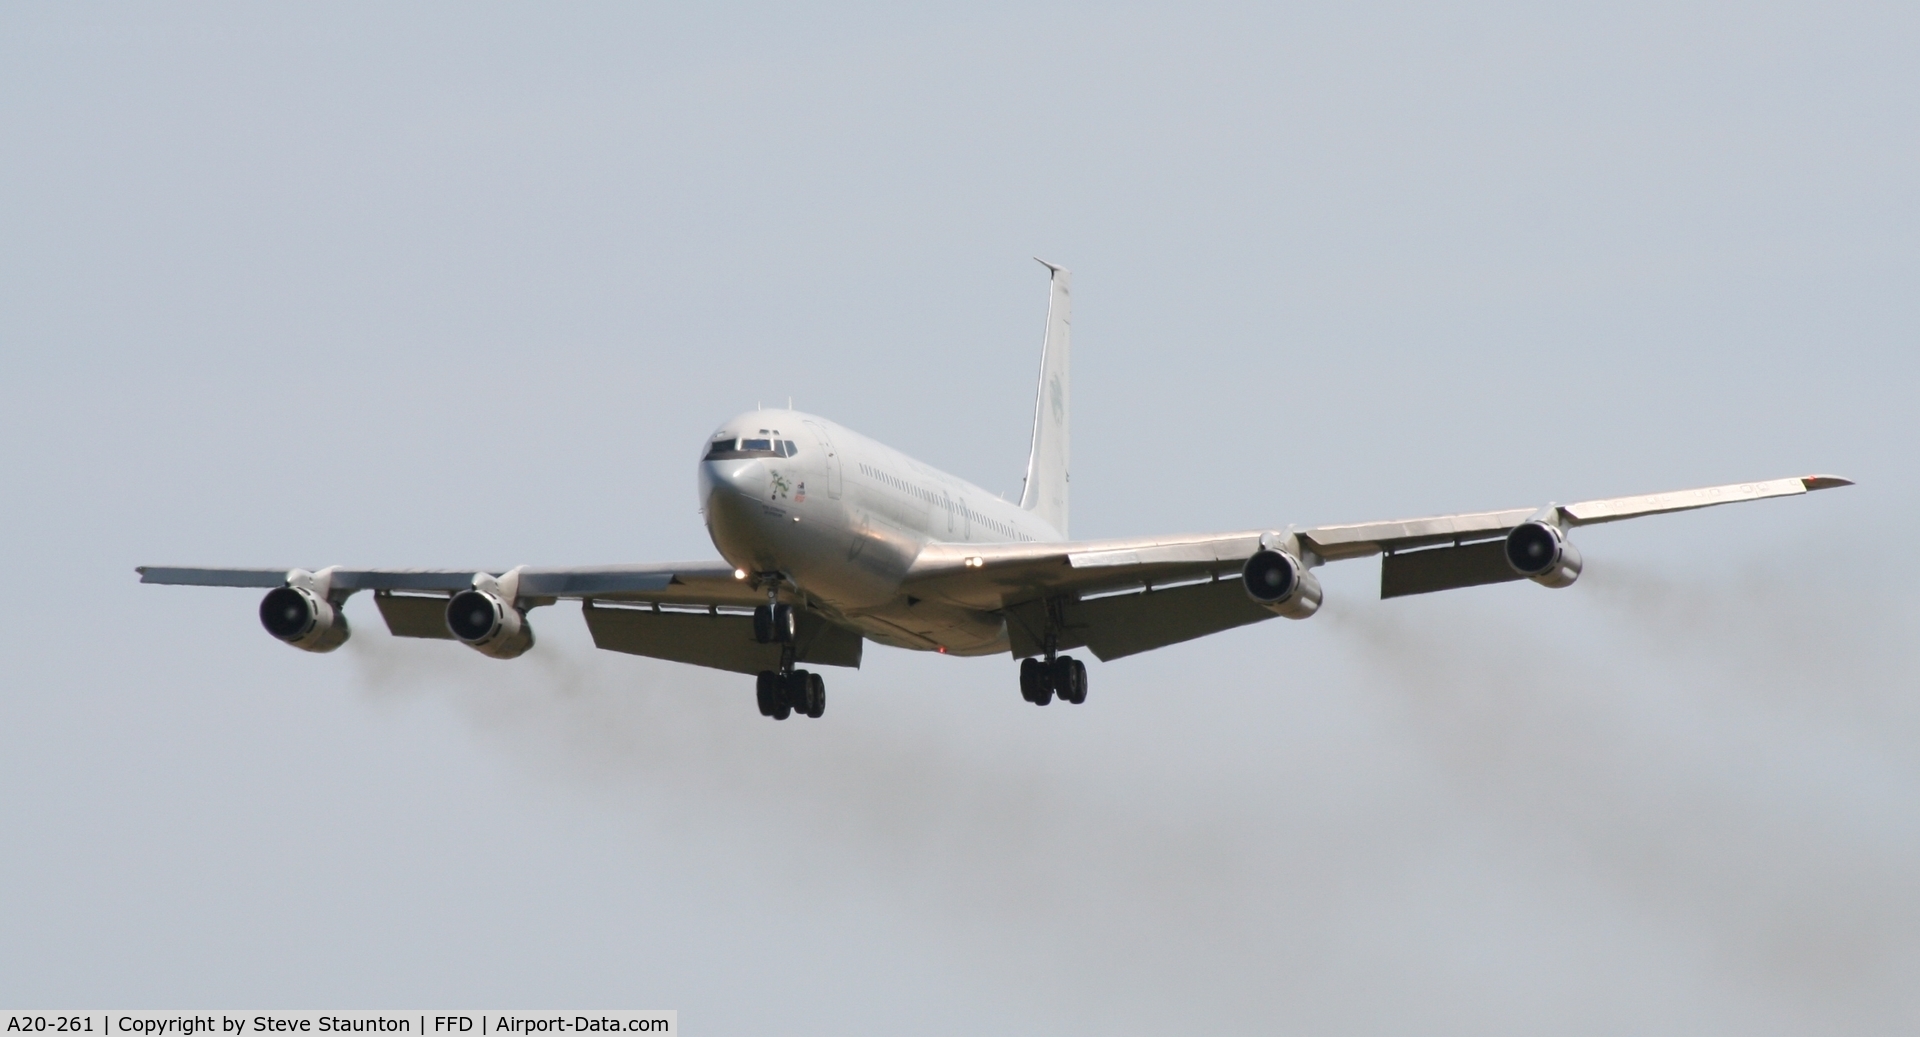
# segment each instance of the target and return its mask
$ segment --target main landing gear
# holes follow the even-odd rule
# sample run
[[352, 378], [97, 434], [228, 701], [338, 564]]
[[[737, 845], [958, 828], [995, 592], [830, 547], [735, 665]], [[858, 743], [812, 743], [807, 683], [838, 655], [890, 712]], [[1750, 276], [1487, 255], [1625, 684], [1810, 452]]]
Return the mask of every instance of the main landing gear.
[[1020, 672], [1020, 686], [1023, 699], [1036, 705], [1045, 706], [1057, 695], [1061, 701], [1076, 704], [1084, 703], [1088, 687], [1087, 669], [1082, 662], [1069, 656], [1061, 656], [1048, 660], [1030, 658], [1022, 660]]
[[783, 721], [795, 712], [815, 719], [823, 715], [825, 704], [824, 681], [820, 675], [809, 671], [794, 669], [784, 673], [769, 670], [759, 672], [757, 688], [758, 705], [762, 715]]

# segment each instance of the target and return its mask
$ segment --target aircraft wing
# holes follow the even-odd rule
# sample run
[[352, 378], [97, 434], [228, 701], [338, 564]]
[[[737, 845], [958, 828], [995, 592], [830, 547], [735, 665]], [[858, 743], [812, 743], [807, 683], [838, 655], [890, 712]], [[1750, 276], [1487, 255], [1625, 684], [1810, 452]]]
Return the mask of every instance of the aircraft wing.
[[[582, 599], [589, 630], [599, 648], [748, 673], [777, 667], [780, 647], [754, 641], [750, 610], [767, 599], [748, 582], [736, 578], [732, 566], [716, 561], [654, 565], [615, 565], [591, 567], [524, 567], [519, 570], [518, 597], [537, 605], [564, 599]], [[390, 631], [394, 636], [452, 640], [444, 616], [451, 595], [471, 587], [477, 574], [497, 575], [505, 570], [451, 569], [334, 569], [329, 573], [332, 595], [338, 598], [369, 589]], [[863, 643], [858, 633], [839, 626], [808, 610], [798, 616], [797, 659], [807, 662], [858, 667]], [[289, 569], [148, 567], [138, 568], [143, 583], [272, 589], [287, 584]]]
[[1533, 517], [1553, 514], [1564, 528], [1850, 485], [1849, 480], [1833, 476], [1809, 476], [1547, 506], [1279, 531], [1248, 531], [1211, 535], [1052, 543], [929, 545], [914, 563], [907, 590], [919, 597], [1005, 613], [1015, 656], [1040, 652], [1051, 609], [1058, 648], [1086, 647], [1105, 661], [1270, 618], [1275, 614], [1251, 600], [1238, 582], [1244, 562], [1263, 546], [1289, 545], [1310, 565], [1383, 553], [1381, 595], [1391, 597], [1521, 579], [1508, 565], [1503, 553], [1504, 536]]
[[[733, 568], [720, 561], [703, 562], [579, 567], [524, 567], [520, 569], [520, 594], [529, 598], [635, 600], [696, 604], [759, 604], [765, 599], [747, 583], [735, 578]], [[356, 569], [335, 566], [331, 574], [333, 590], [350, 592], [362, 590], [451, 594], [471, 587], [474, 576], [483, 573], [497, 575], [508, 570], [456, 569]], [[257, 568], [196, 568], [144, 566], [138, 568], [143, 583], [206, 586], [271, 588], [284, 585], [290, 570]]]

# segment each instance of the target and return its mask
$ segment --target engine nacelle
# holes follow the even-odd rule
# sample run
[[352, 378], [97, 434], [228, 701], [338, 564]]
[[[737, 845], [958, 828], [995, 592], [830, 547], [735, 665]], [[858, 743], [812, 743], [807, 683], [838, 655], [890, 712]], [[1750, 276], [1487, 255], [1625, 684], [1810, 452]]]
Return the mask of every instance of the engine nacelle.
[[351, 635], [344, 613], [329, 600], [324, 591], [317, 593], [309, 586], [291, 584], [270, 591], [262, 600], [259, 611], [261, 622], [269, 633], [294, 647], [313, 652], [329, 652], [341, 646]]
[[456, 638], [478, 651], [493, 658], [511, 659], [522, 655], [534, 645], [534, 633], [522, 610], [495, 592], [477, 587], [457, 593], [449, 601], [446, 612], [447, 627]]
[[1513, 529], [1506, 538], [1505, 552], [1508, 563], [1515, 572], [1545, 586], [1559, 588], [1569, 586], [1576, 581], [1582, 570], [1582, 556], [1560, 528], [1544, 522], [1529, 521]]
[[1291, 619], [1304, 619], [1315, 613], [1322, 603], [1322, 589], [1316, 577], [1294, 556], [1286, 552], [1264, 549], [1252, 555], [1244, 565], [1242, 577], [1243, 586], [1252, 599], [1277, 614]]

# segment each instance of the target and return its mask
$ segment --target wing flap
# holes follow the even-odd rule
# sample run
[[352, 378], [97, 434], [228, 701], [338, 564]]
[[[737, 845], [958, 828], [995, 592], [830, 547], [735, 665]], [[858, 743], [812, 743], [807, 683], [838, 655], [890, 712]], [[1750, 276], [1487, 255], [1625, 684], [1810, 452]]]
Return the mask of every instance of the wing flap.
[[1161, 582], [1184, 581], [1239, 567], [1259, 546], [1260, 531], [1204, 536], [1117, 539], [1100, 541], [1000, 544], [931, 544], [915, 560], [905, 585], [910, 594], [966, 607], [994, 610], [1034, 598], [1068, 593], [1092, 594]]
[[1530, 518], [1538, 510], [1525, 508], [1368, 523], [1318, 527], [1297, 534], [1317, 554], [1329, 561], [1365, 556], [1389, 549], [1436, 545], [1465, 538], [1476, 539], [1489, 534], [1504, 533]]
[[1513, 581], [1523, 579], [1506, 561], [1504, 538], [1452, 546], [1389, 553], [1382, 558], [1380, 595], [1383, 599], [1465, 587]]
[[[1056, 648], [1063, 651], [1085, 646], [1104, 662], [1277, 617], [1248, 598], [1238, 580], [1224, 579], [1169, 588], [1061, 601], [1056, 604], [1062, 624], [1056, 635]], [[1010, 646], [1014, 657], [1037, 655], [1044, 651], [1045, 602], [1025, 601], [1007, 609]]]
[[1086, 625], [1084, 639], [1088, 649], [1104, 662], [1277, 617], [1251, 600], [1237, 579], [1211, 582], [1075, 602], [1078, 621]]
[[700, 575], [718, 575], [723, 573], [730, 583], [732, 568], [721, 569], [709, 563], [697, 563], [689, 566], [663, 566], [643, 565], [584, 568], [526, 568], [521, 571], [520, 582], [521, 593], [528, 596], [555, 597], [602, 597], [659, 592], [672, 587], [680, 578], [680, 573], [686, 572], [689, 578], [698, 579]]
[[449, 597], [440, 595], [396, 595], [386, 591], [375, 591], [375, 602], [391, 634], [398, 637], [454, 640], [453, 636], [445, 623]]
[[[597, 648], [742, 673], [752, 673], [779, 668], [781, 653], [780, 645], [755, 642], [751, 616], [717, 611], [679, 611], [623, 606], [604, 606], [588, 600], [582, 611]], [[859, 667], [864, 641], [858, 633], [832, 623], [809, 611], [799, 612], [796, 660], [821, 665]]]

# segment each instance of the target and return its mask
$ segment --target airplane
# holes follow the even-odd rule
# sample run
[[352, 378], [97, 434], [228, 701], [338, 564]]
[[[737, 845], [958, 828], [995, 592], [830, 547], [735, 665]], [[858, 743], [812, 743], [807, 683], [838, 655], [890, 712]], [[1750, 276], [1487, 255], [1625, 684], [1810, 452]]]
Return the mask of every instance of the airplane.
[[1381, 598], [1521, 580], [1564, 589], [1579, 578], [1584, 560], [1568, 535], [1578, 526], [1852, 485], [1841, 476], [1813, 475], [1574, 503], [1377, 522], [1194, 535], [1075, 541], [1068, 536], [1071, 273], [1043, 260], [1051, 282], [1029, 456], [1019, 503], [1008, 501], [818, 415], [760, 408], [726, 420], [701, 443], [697, 483], [704, 523], [722, 561], [505, 569], [276, 569], [138, 567], [143, 584], [268, 588], [258, 613], [269, 634], [307, 652], [332, 652], [350, 637], [342, 606], [353, 593], [369, 589], [390, 632], [398, 637], [455, 640], [497, 660], [519, 657], [536, 643], [528, 612], [561, 600], [579, 600], [593, 643], [603, 649], [756, 675], [758, 711], [771, 719], [824, 715], [824, 679], [797, 664], [859, 667], [865, 642], [967, 657], [1006, 653], [1019, 660], [1020, 695], [1033, 705], [1087, 700], [1087, 666], [1064, 652], [1080, 648], [1108, 661], [1276, 617], [1308, 619], [1324, 601], [1314, 569], [1327, 562], [1381, 555]]

